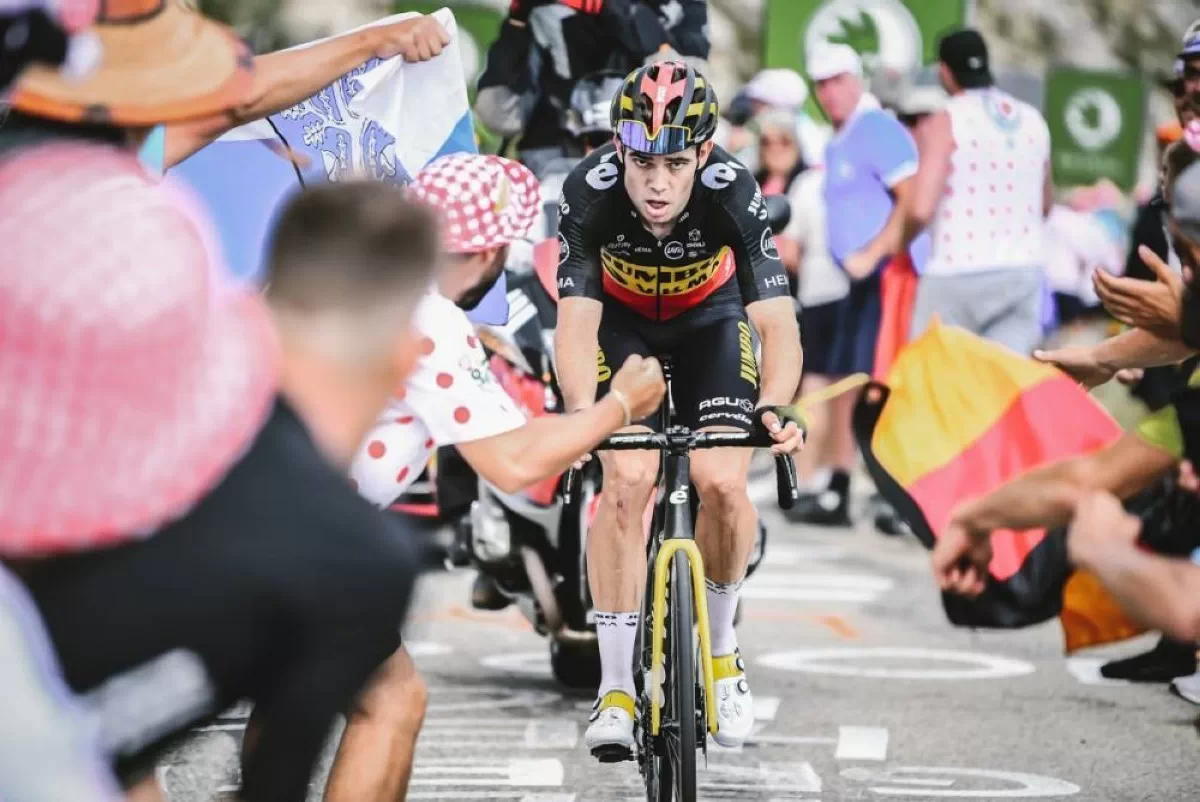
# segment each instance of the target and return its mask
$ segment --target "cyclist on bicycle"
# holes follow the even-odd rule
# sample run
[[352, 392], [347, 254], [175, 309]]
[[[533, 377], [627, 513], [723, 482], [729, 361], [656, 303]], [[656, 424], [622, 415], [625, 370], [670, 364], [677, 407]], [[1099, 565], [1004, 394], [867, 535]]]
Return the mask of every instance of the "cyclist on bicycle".
[[[793, 422], [783, 427], [776, 409], [793, 401], [801, 373], [802, 351], [787, 279], [775, 246], [762, 193], [751, 173], [711, 140], [718, 118], [717, 99], [706, 77], [684, 62], [663, 60], [631, 72], [611, 104], [614, 142], [590, 154], [568, 177], [560, 203], [558, 288], [561, 297], [555, 344], [560, 383], [569, 410], [586, 409], [607, 391], [613, 368], [631, 355], [670, 357], [674, 367], [673, 397], [677, 423], [698, 430], [750, 431], [759, 420], [772, 433], [777, 453], [793, 453], [802, 446], [802, 435]], [[632, 757], [634, 746], [633, 654], [645, 573], [643, 516], [656, 482], [659, 455], [650, 451], [603, 452], [604, 494], [586, 545], [589, 575], [595, 606], [603, 678], [585, 739], [590, 751], [607, 759]], [[740, 585], [754, 544], [758, 519], [746, 488], [751, 449], [719, 450], [694, 453], [690, 468], [701, 505], [695, 529], [705, 566], [718, 712], [717, 743], [727, 747], [741, 744], [754, 724], [753, 704], [733, 625]], [[762, 378], [753, 347], [751, 324], [762, 341]], [[624, 431], [645, 431], [660, 424], [654, 415]]]

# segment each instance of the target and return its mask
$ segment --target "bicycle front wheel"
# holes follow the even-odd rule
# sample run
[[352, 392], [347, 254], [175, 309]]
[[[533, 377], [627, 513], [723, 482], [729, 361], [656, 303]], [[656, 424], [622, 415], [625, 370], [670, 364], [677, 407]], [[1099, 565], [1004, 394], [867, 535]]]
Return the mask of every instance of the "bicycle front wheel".
[[672, 562], [667, 652], [670, 676], [667, 692], [667, 714], [663, 718], [662, 730], [665, 758], [670, 764], [670, 771], [663, 774], [673, 779], [675, 802], [695, 802], [697, 790], [696, 763], [697, 742], [695, 621], [693, 591], [689, 562], [684, 554], [679, 553]]

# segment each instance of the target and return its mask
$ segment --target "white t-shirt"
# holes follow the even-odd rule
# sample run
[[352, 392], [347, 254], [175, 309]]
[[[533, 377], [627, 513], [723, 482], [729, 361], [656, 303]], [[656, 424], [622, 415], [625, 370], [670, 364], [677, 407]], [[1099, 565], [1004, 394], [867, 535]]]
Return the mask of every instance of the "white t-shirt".
[[414, 314], [414, 327], [422, 338], [422, 355], [400, 394], [389, 402], [352, 464], [351, 475], [360, 494], [379, 507], [389, 506], [420, 474], [435, 448], [488, 438], [521, 427], [527, 420], [500, 386], [487, 364], [487, 357], [466, 314], [451, 301], [434, 291], [424, 298]]
[[788, 192], [792, 212], [790, 221], [782, 235], [802, 244], [803, 254], [799, 270], [798, 297], [802, 307], [809, 308], [839, 300], [848, 294], [850, 283], [848, 276], [836, 265], [828, 248], [825, 205], [823, 195], [825, 169], [817, 167], [804, 171], [794, 180]]

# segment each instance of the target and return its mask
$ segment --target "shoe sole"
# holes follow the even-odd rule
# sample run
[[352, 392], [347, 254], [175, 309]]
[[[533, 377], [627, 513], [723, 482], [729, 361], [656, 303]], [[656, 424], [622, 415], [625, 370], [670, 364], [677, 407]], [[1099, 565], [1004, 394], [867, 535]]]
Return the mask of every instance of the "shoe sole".
[[1200, 706], [1200, 699], [1189, 694], [1186, 694], [1178, 689], [1176, 685], [1173, 682], [1169, 684], [1169, 689], [1172, 694], [1194, 705]]
[[632, 761], [634, 758], [633, 752], [631, 748], [620, 744], [605, 744], [594, 747], [590, 750], [593, 757], [597, 759], [600, 763], [614, 763]]

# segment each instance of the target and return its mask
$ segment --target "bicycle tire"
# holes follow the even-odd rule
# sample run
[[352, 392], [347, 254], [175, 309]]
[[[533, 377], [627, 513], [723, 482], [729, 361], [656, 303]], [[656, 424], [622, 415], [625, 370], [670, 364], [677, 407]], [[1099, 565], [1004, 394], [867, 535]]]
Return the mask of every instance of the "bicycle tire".
[[670, 666], [670, 682], [667, 690], [669, 715], [664, 717], [664, 759], [670, 764], [668, 777], [672, 778], [675, 794], [675, 802], [695, 802], [697, 791], [696, 751], [697, 747], [695, 618], [691, 568], [686, 555], [679, 553], [672, 562], [672, 568], [667, 660]]

